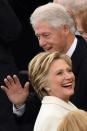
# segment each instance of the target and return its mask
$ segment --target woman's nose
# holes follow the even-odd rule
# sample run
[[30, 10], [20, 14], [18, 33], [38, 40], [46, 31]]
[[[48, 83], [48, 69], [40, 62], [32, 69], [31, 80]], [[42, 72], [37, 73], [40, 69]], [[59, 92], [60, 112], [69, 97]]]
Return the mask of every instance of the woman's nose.
[[71, 79], [72, 77], [72, 73], [66, 72], [64, 75], [65, 78], [67, 79]]

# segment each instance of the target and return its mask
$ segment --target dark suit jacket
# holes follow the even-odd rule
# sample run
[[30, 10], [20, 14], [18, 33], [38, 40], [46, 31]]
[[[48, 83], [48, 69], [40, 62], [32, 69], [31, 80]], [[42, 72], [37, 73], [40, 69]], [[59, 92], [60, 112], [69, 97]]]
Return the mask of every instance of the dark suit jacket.
[[86, 103], [87, 99], [87, 44], [84, 39], [80, 36], [76, 36], [78, 40], [76, 49], [75, 50], [71, 58], [72, 59], [73, 67], [73, 71], [75, 75], [76, 80], [75, 91], [74, 95], [71, 97], [71, 101], [78, 107], [87, 111], [87, 101]]
[[[76, 36], [78, 40], [77, 42], [77, 46], [73, 54], [71, 60], [72, 58], [73, 67], [73, 71], [75, 75], [76, 80], [75, 93], [72, 97], [71, 100], [76, 106], [87, 111], [87, 101], [86, 103], [87, 97], [87, 44], [84, 39], [80, 36]], [[20, 118], [21, 119], [23, 124], [25, 125], [29, 125], [30, 128], [30, 124], [31, 125], [32, 125], [30, 130], [28, 131], [33, 131], [33, 128], [34, 122], [37, 116], [41, 103], [39, 99], [35, 93], [31, 94], [30, 95], [28, 101], [27, 99], [26, 110], [23, 116], [22, 115], [22, 119]], [[29, 128], [25, 128], [28, 130]], [[23, 122], [24, 120], [24, 124]], [[25, 131], [24, 129], [23, 131]]]
[[0, 0], [0, 86], [3, 82], [3, 80], [7, 75], [8, 74], [12, 74], [17, 73], [17, 69], [14, 58], [13, 53], [13, 48], [16, 43], [18, 38], [19, 38], [22, 28], [21, 24], [19, 20], [15, 14], [13, 10], [10, 5], [9, 6], [8, 0]]
[[16, 121], [17, 123], [20, 127], [21, 131], [25, 131], [30, 130], [28, 131], [33, 131], [34, 124], [39, 111], [41, 104], [41, 102], [37, 95], [34, 91], [32, 91], [29, 96], [26, 102], [26, 105], [25, 112], [22, 117], [20, 117], [14, 116], [16, 117]]
[[[9, 4], [7, 0], [0, 0], [0, 87], [3, 82], [4, 78], [8, 75], [6, 74], [15, 74], [13, 73], [17, 74], [18, 73], [14, 59], [14, 58], [11, 51], [13, 45], [16, 44], [16, 40], [17, 40], [21, 31], [21, 25], [17, 17]], [[18, 130], [17, 125], [15, 121], [15, 119], [12, 112], [12, 105], [9, 101], [8, 98], [4, 92], [4, 91], [1, 90], [1, 87], [0, 90], [0, 131], [16, 131]]]

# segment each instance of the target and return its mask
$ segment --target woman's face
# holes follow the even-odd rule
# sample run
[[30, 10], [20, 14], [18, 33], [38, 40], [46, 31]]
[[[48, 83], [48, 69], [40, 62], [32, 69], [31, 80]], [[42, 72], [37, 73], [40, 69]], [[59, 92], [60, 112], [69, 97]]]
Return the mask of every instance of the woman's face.
[[47, 77], [47, 87], [51, 89], [48, 91], [48, 95], [53, 96], [55, 96], [59, 98], [65, 100], [63, 101], [68, 101], [70, 96], [74, 93], [74, 90], [75, 78], [71, 68], [63, 59], [61, 59], [53, 61], [49, 69], [49, 71]]

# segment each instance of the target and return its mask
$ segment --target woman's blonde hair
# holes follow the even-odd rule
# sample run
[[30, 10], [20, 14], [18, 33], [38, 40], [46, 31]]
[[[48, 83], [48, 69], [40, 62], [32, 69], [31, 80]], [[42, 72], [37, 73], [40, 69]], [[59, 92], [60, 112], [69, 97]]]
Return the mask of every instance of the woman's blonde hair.
[[30, 62], [28, 66], [29, 75], [29, 79], [31, 83], [31, 84], [37, 93], [40, 98], [44, 98], [42, 97], [48, 95], [46, 90], [45, 90], [47, 86], [47, 82], [46, 79], [47, 81], [47, 76], [50, 66], [53, 61], [59, 59], [63, 59], [72, 69], [72, 64], [71, 60], [68, 56], [63, 54], [59, 54], [58, 52], [51, 53], [47, 52], [42, 52], [38, 54], [30, 61]]
[[78, 110], [71, 111], [66, 115], [60, 124], [57, 131], [87, 131], [87, 112], [83, 110], [77, 109]]

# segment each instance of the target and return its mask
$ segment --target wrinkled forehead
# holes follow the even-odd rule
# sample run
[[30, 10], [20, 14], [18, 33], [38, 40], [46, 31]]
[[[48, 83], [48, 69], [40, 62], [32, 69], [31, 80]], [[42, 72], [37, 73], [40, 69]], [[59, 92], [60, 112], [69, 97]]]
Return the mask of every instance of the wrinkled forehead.
[[34, 28], [35, 34], [37, 34], [37, 32], [43, 32], [41, 33], [46, 32], [48, 32], [59, 29], [57, 28], [56, 28], [49, 23], [45, 21], [39, 21], [35, 23]]

